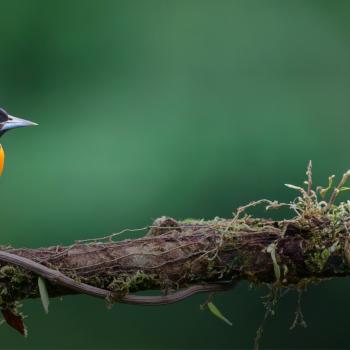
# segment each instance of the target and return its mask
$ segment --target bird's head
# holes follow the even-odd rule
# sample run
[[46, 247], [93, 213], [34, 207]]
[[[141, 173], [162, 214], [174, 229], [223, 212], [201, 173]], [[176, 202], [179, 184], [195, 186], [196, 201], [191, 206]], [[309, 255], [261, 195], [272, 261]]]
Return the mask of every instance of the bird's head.
[[15, 128], [32, 126], [36, 126], [37, 124], [30, 121], [12, 116], [7, 113], [4, 109], [0, 108], [0, 136], [1, 136], [7, 131]]
[[[32, 126], [36, 126], [37, 124], [30, 121], [12, 116], [7, 113], [4, 109], [0, 108], [0, 137], [7, 131], [15, 128]], [[4, 164], [5, 154], [3, 149], [1, 145], [0, 146], [0, 176], [2, 175]]]

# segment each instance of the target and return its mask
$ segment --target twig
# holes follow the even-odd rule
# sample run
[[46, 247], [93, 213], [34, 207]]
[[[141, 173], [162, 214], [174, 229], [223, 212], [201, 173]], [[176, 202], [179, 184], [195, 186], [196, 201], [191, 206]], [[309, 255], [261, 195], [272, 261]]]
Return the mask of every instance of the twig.
[[307, 192], [308, 196], [311, 196], [312, 192], [312, 161], [310, 160], [308, 165], [306, 174], [308, 178], [307, 184], [308, 186]]
[[[110, 291], [92, 286], [87, 284], [78, 282], [71, 278], [56, 270], [51, 269], [45, 266], [24, 257], [9, 253], [4, 251], [0, 251], [0, 261], [10, 263], [28, 270], [37, 274], [54, 284], [58, 284], [76, 292], [89, 295], [94, 297], [113, 300], [114, 293]], [[235, 286], [238, 281], [231, 281], [219, 283], [194, 285], [174, 293], [162, 296], [150, 296], [128, 295], [121, 298], [119, 302], [123, 303], [154, 306], [155, 305], [161, 305], [173, 303], [180, 301], [193, 295], [199, 293], [216, 292], [225, 291]]]
[[338, 185], [333, 191], [330, 198], [326, 209], [328, 210], [334, 203], [335, 200], [341, 190], [342, 186], [343, 187], [350, 176], [350, 170], [347, 171], [347, 172], [343, 174], [342, 178]]

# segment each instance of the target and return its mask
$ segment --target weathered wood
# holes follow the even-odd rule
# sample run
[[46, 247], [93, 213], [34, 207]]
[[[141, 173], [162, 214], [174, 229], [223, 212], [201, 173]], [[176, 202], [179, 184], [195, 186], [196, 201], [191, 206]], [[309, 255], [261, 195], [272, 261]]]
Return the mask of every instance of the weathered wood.
[[[335, 225], [329, 219], [310, 216], [288, 221], [278, 221], [246, 218], [234, 220], [190, 221], [178, 222], [170, 218], [158, 218], [145, 237], [137, 239], [116, 242], [108, 241], [84, 241], [67, 247], [59, 246], [35, 249], [19, 249], [5, 248], [0, 256], [0, 290], [3, 303], [39, 296], [36, 279], [39, 274], [48, 280], [48, 289], [51, 297], [74, 293], [84, 293], [117, 301], [141, 303], [142, 297], [130, 295], [130, 293], [149, 290], [175, 291], [182, 288], [194, 287], [193, 292], [224, 290], [243, 279], [257, 284], [270, 283], [283, 287], [293, 286], [318, 279], [349, 275], [350, 271], [347, 259], [348, 253], [348, 234], [346, 222]], [[172, 302], [171, 294], [166, 298], [157, 300], [160, 304]], [[7, 259], [4, 255], [9, 254], [20, 258], [15, 261]], [[174, 296], [174, 302], [190, 295], [182, 292], [182, 298]], [[147, 304], [147, 297], [144, 298], [142, 303]]]

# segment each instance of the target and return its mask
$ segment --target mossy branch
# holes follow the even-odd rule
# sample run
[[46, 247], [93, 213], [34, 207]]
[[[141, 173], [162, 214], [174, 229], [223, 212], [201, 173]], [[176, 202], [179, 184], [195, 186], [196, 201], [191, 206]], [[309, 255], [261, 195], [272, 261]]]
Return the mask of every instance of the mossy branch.
[[[350, 274], [348, 260], [349, 250], [347, 221], [335, 223], [326, 217], [311, 216], [292, 220], [277, 221], [245, 217], [234, 222], [233, 229], [227, 230], [227, 226], [232, 224], [231, 220], [217, 219], [210, 221], [192, 221], [178, 222], [173, 219], [164, 217], [157, 220], [145, 237], [137, 239], [117, 242], [81, 242], [68, 247], [57, 246], [37, 249], [16, 249], [8, 248], [0, 251], [0, 288], [1, 302], [6, 303], [39, 296], [36, 280], [38, 275], [47, 279], [50, 297], [76, 293], [83, 293], [113, 301], [142, 303], [142, 297], [133, 299], [131, 293], [153, 289], [167, 291], [170, 295], [174, 291], [196, 285], [209, 287], [208, 291], [225, 289], [232, 283], [241, 280], [247, 280], [256, 284], [267, 283], [279, 283], [281, 287], [295, 286], [306, 281], [346, 275]], [[145, 303], [151, 304], [151, 298], [145, 299]]]
[[[141, 229], [146, 231], [145, 237], [131, 240], [115, 241], [116, 234], [98, 239], [80, 241], [68, 247], [60, 246], [36, 249], [16, 249], [4, 246], [0, 251], [0, 305], [3, 310], [14, 310], [14, 305], [20, 300], [39, 297], [38, 276], [45, 280], [49, 297], [53, 297], [76, 293], [83, 293], [106, 299], [110, 303], [121, 302], [152, 305], [169, 303], [181, 300], [195, 293], [221, 291], [233, 288], [240, 280], [246, 280], [257, 285], [268, 284], [274, 288], [304, 288], [307, 284], [327, 278], [350, 275], [350, 245], [349, 241], [350, 201], [334, 205], [339, 193], [348, 189], [343, 186], [350, 175], [347, 171], [331, 194], [328, 203], [324, 198], [332, 188], [331, 178], [328, 188], [318, 187], [315, 192], [312, 188], [312, 171], [310, 162], [307, 171], [306, 189], [292, 185], [286, 185], [300, 193], [292, 203], [280, 203], [263, 199], [239, 208], [232, 219], [196, 220], [177, 221], [168, 217], [158, 218], [150, 227]], [[288, 206], [297, 215], [292, 219], [279, 221], [243, 215], [248, 208], [260, 204], [266, 205], [266, 209]], [[134, 293], [148, 290], [161, 290], [165, 295], [149, 296], [135, 295]]]

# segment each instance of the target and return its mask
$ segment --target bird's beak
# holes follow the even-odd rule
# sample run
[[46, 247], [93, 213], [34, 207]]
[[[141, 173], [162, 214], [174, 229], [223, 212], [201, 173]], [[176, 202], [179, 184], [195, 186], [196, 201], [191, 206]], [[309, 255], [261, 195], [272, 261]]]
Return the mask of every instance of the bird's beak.
[[14, 128], [25, 127], [33, 126], [37, 126], [38, 124], [35, 123], [30, 121], [12, 116], [9, 115], [9, 119], [3, 123], [3, 128], [2, 126], [1, 131], [6, 131]]

